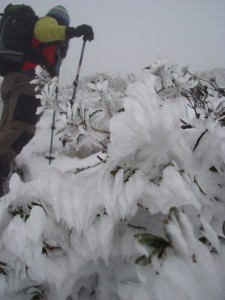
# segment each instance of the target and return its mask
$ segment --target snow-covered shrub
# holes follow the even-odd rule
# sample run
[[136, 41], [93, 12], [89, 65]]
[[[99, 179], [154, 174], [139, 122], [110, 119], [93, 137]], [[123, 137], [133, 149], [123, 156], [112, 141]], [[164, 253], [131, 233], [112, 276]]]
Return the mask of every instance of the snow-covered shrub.
[[[17, 159], [17, 165], [28, 164], [24, 183], [15, 173], [10, 180], [10, 192], [0, 201], [0, 230], [1, 234], [0, 261], [0, 291], [2, 299], [25, 299], [72, 300], [76, 299], [149, 300], [179, 299], [190, 300], [224, 300], [224, 262], [225, 254], [223, 224], [225, 217], [224, 189], [225, 153], [225, 129], [222, 125], [218, 116], [205, 108], [201, 109], [199, 118], [188, 105], [190, 100], [181, 93], [189, 80], [180, 78], [179, 85], [167, 90], [158, 89], [160, 83], [172, 84], [166, 76], [171, 74], [160, 74], [165, 69], [162, 65], [159, 73], [155, 64], [155, 74], [147, 73], [143, 82], [135, 82], [129, 86], [123, 99], [123, 106], [108, 119], [109, 142], [105, 148], [106, 154], [100, 152], [82, 160], [66, 155], [57, 144], [59, 152], [50, 169], [42, 154], [44, 147], [50, 144], [44, 140], [48, 116], [44, 114], [35, 137]], [[43, 105], [49, 106], [61, 116], [57, 122], [66, 124], [69, 119], [72, 125], [88, 120], [94, 122], [86, 108], [94, 107], [93, 112], [97, 114], [96, 106], [98, 101], [108, 99], [108, 90], [104, 90], [106, 83], [103, 78], [98, 82], [91, 82], [92, 91], [78, 91], [75, 103], [71, 109], [67, 96], [54, 80], [44, 87]], [[212, 103], [225, 100], [216, 93], [211, 98]], [[58, 99], [56, 107], [51, 106], [56, 93], [58, 89]]]
[[39, 85], [40, 91], [40, 97], [42, 105], [38, 113], [45, 112], [50, 109], [56, 113], [56, 117], [54, 123], [56, 138], [62, 142], [61, 151], [70, 156], [86, 157], [101, 150], [105, 151], [109, 140], [109, 135], [108, 126], [111, 117], [123, 108], [123, 98], [124, 92], [115, 85], [113, 80], [109, 75], [101, 74], [96, 74], [92, 80], [82, 80], [86, 84], [84, 89], [80, 88], [85, 84], [81, 83], [74, 100], [71, 95], [72, 88], [62, 89], [57, 82], [57, 78], [49, 79], [47, 73], [40, 68], [37, 68], [37, 78], [32, 82]]

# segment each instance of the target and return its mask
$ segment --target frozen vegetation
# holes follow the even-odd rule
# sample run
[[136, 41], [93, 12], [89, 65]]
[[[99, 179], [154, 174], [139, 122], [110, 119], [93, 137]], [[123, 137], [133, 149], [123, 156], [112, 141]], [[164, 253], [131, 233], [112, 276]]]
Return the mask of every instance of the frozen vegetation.
[[[41, 68], [36, 71], [42, 105], [38, 112], [43, 114], [35, 136], [16, 159], [14, 172], [9, 181], [9, 191], [0, 201], [0, 300], [7, 300], [141, 300], [224, 300], [225, 290], [225, 175], [225, 90], [224, 69], [211, 73], [194, 75], [186, 68], [181, 69], [176, 66], [167, 66], [165, 61], [159, 60], [144, 69], [144, 79], [138, 82], [132, 74], [125, 80], [118, 75], [114, 77], [106, 74], [98, 74], [80, 80], [76, 97], [71, 106], [71, 86], [60, 86], [55, 79], [50, 80]], [[54, 140], [51, 148], [51, 132], [54, 110], [55, 116]]]

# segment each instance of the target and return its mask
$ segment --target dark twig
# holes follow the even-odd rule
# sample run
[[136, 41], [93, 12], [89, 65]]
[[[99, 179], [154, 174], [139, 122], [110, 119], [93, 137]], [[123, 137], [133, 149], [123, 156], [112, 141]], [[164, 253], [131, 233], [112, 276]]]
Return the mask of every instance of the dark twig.
[[206, 130], [201, 134], [196, 143], [194, 147], [193, 151], [195, 151], [199, 143], [202, 138], [208, 131], [208, 129], [204, 129]]
[[142, 226], [133, 225], [131, 224], [127, 224], [128, 226], [134, 229], [141, 230], [147, 230], [147, 228]]
[[182, 125], [181, 128], [184, 129], [189, 129], [193, 128], [193, 126], [187, 123], [182, 119], [179, 120], [185, 125]]

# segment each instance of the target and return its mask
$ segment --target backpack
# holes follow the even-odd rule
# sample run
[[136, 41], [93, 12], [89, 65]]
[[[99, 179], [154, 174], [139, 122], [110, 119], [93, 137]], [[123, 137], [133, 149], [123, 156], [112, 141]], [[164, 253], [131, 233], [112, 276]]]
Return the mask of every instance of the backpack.
[[4, 9], [4, 13], [0, 14], [1, 15], [0, 24], [0, 76], [4, 76], [11, 72], [16, 72], [21, 71], [24, 59], [24, 58], [31, 48], [32, 39], [34, 27], [35, 24], [38, 19], [34, 11], [30, 6], [22, 4], [23, 5], [14, 5], [10, 4]]

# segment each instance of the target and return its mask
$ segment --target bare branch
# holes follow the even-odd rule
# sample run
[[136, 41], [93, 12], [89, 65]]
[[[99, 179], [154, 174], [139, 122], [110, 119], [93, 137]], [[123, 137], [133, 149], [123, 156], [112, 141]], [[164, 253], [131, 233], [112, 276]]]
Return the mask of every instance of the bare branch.
[[196, 143], [194, 147], [193, 151], [195, 151], [199, 143], [202, 138], [208, 131], [208, 129], [204, 129], [206, 130], [201, 134]]

